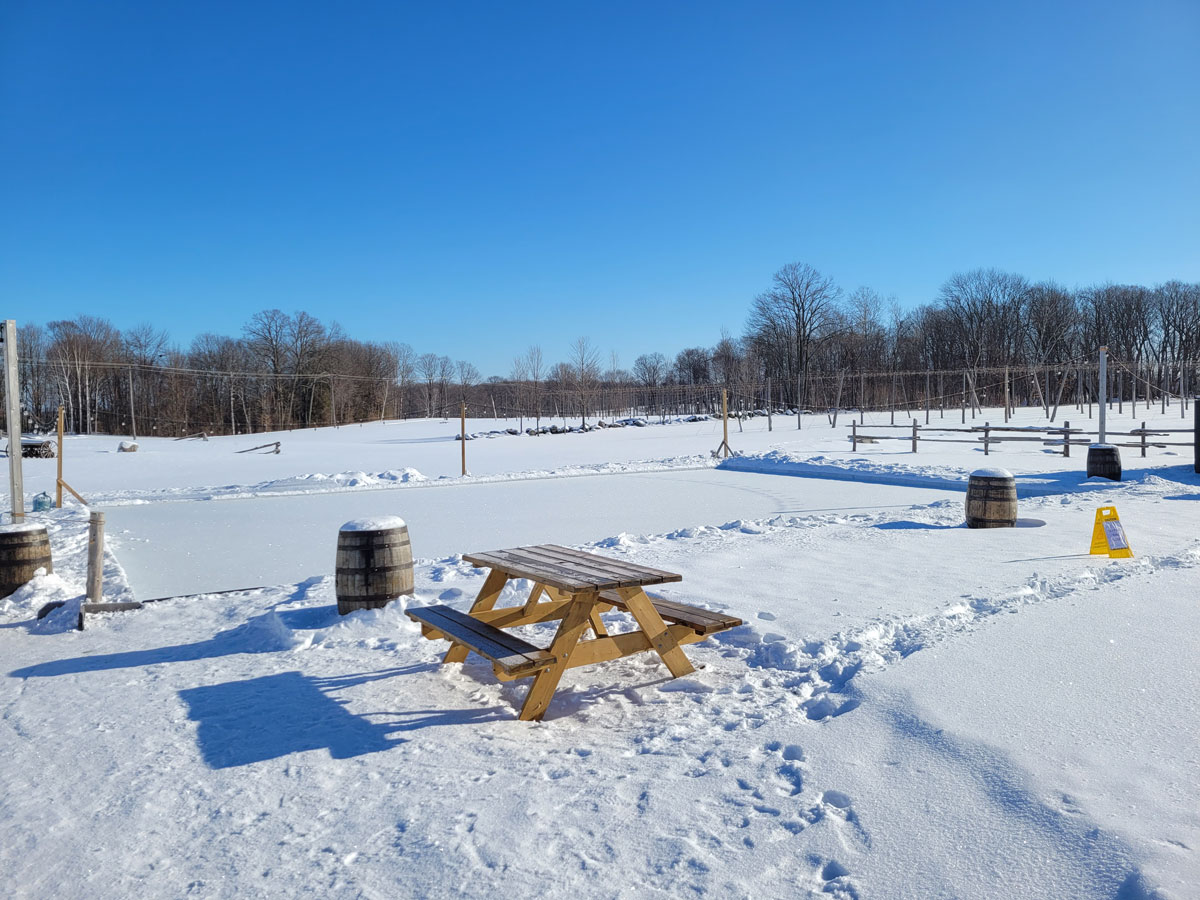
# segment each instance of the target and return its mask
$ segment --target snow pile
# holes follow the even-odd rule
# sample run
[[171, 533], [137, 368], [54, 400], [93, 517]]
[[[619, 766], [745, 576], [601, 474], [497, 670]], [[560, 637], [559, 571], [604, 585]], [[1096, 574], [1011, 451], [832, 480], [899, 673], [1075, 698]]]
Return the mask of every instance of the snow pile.
[[399, 529], [407, 527], [404, 519], [398, 516], [382, 516], [371, 518], [365, 518], [348, 521], [341, 526], [339, 530], [343, 532], [357, 532], [380, 531]]

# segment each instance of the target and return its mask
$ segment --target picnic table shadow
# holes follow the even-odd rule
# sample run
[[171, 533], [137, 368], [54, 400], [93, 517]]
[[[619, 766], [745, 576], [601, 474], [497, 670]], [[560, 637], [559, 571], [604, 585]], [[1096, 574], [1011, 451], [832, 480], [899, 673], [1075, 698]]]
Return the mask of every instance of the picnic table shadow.
[[188, 707], [188, 718], [198, 723], [197, 741], [205, 763], [215, 769], [238, 767], [310, 750], [326, 749], [332, 759], [343, 759], [386, 751], [407, 741], [399, 734], [440, 725], [460, 725], [507, 718], [502, 709], [416, 710], [389, 712], [351, 713], [336, 692], [371, 681], [431, 670], [433, 663], [362, 674], [322, 678], [291, 671], [181, 690], [178, 695]]
[[88, 655], [47, 661], [11, 671], [9, 675], [16, 678], [49, 677], [223, 657], [236, 654], [271, 653], [289, 649], [293, 646], [291, 636], [274, 611], [268, 611], [202, 641], [113, 653]]

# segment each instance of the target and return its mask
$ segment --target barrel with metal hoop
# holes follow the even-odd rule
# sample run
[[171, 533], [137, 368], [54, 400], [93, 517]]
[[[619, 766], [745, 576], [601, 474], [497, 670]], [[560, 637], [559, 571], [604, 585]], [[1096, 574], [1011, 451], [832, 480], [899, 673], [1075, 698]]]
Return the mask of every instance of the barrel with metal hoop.
[[970, 473], [966, 501], [966, 521], [969, 528], [986, 528], [1015, 527], [1017, 516], [1017, 500], [1014, 476], [1009, 471], [999, 468], [983, 468]]
[[335, 590], [339, 614], [345, 615], [356, 610], [380, 608], [400, 596], [412, 593], [414, 588], [412, 554], [407, 525], [400, 517], [390, 516], [350, 521], [344, 524], [339, 531], [336, 561]]

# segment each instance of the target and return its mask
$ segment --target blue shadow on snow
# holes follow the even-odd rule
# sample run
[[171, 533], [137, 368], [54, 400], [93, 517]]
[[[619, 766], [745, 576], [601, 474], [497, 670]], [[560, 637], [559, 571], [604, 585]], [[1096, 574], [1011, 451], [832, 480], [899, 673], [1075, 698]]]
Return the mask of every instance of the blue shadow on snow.
[[285, 672], [256, 678], [182, 690], [178, 694], [188, 707], [190, 719], [198, 723], [197, 739], [205, 761], [212, 768], [229, 768], [280, 757], [296, 752], [326, 748], [332, 758], [342, 759], [386, 750], [402, 741], [389, 738], [389, 729], [348, 712], [342, 703], [323, 692], [318, 681], [297, 672]]
[[1063, 853], [1080, 889], [1078, 895], [1116, 900], [1152, 900], [1160, 895], [1148, 883], [1137, 862], [1135, 853], [1121, 838], [1103, 831], [1085, 816], [1078, 813], [1067, 815], [1047, 804], [1027, 786], [1020, 770], [998, 750], [951, 734], [902, 709], [891, 709], [884, 714], [898, 738], [923, 746], [949, 767], [957, 769], [976, 785], [983, 795], [1015, 825], [1037, 833]]

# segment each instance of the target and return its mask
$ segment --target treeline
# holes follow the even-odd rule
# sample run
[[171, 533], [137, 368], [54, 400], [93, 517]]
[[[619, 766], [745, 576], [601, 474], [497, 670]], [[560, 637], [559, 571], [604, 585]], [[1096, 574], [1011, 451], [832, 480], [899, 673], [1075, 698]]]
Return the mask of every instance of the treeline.
[[40, 325], [18, 322], [24, 429], [50, 430], [60, 405], [72, 432], [136, 434], [242, 433], [395, 418], [456, 415], [464, 402], [474, 416], [579, 418], [717, 413], [723, 388], [734, 411], [752, 408], [896, 407], [1036, 403], [1050, 409], [1053, 401], [1084, 402], [1097, 396], [1095, 349], [1107, 344], [1114, 361], [1110, 394], [1148, 399], [1193, 388], [1200, 351], [1200, 284], [1173, 281], [1152, 287], [1110, 284], [1074, 290], [987, 268], [954, 274], [931, 302], [907, 311], [868, 287], [847, 292], [808, 264], [782, 266], [752, 303], [742, 335], [722, 334], [714, 345], [639, 356], [626, 371], [613, 351], [606, 360], [589, 338], [580, 338], [554, 363], [535, 345], [515, 358], [510, 372], [483, 380], [473, 364], [398, 343], [359, 341], [303, 312], [262, 311], [251, 317], [238, 337], [204, 334], [181, 350], [163, 332], [146, 325], [122, 332], [102, 318], [87, 316]]

